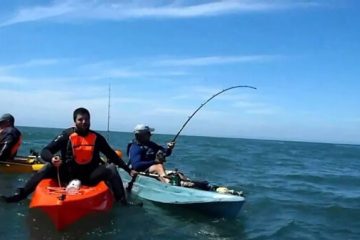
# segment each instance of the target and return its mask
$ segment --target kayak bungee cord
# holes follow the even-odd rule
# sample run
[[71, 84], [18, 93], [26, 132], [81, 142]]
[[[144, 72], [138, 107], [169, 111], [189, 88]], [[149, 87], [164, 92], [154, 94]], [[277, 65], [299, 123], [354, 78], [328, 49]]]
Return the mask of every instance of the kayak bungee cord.
[[175, 141], [181, 132], [187, 124], [198, 111], [211, 100], [222, 93], [235, 88], [247, 88], [258, 89], [256, 88], [251, 86], [243, 85], [238, 85], [240, 86], [235, 86], [224, 89], [221, 91], [215, 94], [211, 97], [208, 99], [197, 108], [193, 113], [182, 126], [181, 128], [175, 136], [172, 141], [172, 142], [176, 142]]

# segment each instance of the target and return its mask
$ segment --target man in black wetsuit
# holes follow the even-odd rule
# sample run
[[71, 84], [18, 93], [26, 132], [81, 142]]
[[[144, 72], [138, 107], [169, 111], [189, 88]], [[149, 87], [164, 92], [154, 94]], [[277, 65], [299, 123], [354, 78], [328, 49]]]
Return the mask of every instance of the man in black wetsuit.
[[[34, 174], [27, 182], [23, 188], [19, 188], [17, 192], [13, 195], [8, 197], [2, 197], [7, 202], [16, 202], [25, 198], [34, 191], [38, 183], [45, 178], [56, 178], [58, 170], [62, 181], [68, 182], [73, 179], [79, 179], [83, 185], [94, 185], [103, 180], [107, 183], [112, 190], [116, 200], [120, 201], [124, 205], [128, 204], [121, 179], [114, 164], [115, 164], [127, 171], [131, 176], [135, 176], [137, 172], [130, 169], [108, 144], [104, 137], [94, 131], [90, 130], [90, 114], [88, 110], [84, 108], [79, 108], [74, 111], [73, 116], [75, 126], [65, 130], [46, 146], [41, 152], [41, 156], [47, 163], [39, 172]], [[100, 152], [104, 154], [109, 160], [107, 164], [103, 163], [100, 157]], [[60, 155], [54, 155], [60, 151]]]
[[17, 151], [21, 144], [21, 132], [15, 127], [14, 126], [15, 119], [14, 118], [11, 114], [7, 113], [3, 115], [2, 115], [0, 119], [0, 161], [11, 161], [16, 155]]

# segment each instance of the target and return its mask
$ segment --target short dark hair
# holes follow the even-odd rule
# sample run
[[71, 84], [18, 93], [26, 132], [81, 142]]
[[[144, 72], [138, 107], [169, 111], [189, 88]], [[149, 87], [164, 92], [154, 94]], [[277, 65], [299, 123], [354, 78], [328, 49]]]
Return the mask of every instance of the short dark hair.
[[73, 119], [75, 123], [77, 115], [83, 115], [87, 114], [90, 118], [90, 112], [85, 108], [82, 107], [75, 109], [73, 113]]

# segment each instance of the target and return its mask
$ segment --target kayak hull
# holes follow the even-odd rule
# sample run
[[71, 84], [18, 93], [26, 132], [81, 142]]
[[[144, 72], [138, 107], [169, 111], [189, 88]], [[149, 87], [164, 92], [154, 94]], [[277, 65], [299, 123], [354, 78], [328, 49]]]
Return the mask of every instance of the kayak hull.
[[38, 171], [45, 165], [39, 162], [36, 158], [35, 156], [27, 156], [25, 157], [21, 156], [16, 156], [15, 159], [7, 161], [1, 161], [0, 164], [0, 172], [3, 173], [30, 173]]
[[[183, 207], [198, 211], [210, 216], [219, 217], [232, 218], [236, 217], [245, 201], [243, 196], [228, 194], [224, 194], [215, 192], [177, 186], [173, 186], [169, 184], [163, 183], [152, 177], [141, 175], [139, 175], [133, 185], [131, 193], [140, 197], [154, 202], [160, 204], [177, 207]], [[119, 169], [119, 172], [122, 178], [129, 181], [129, 178], [123, 170]]]
[[204, 214], [204, 215], [213, 217], [218, 218], [223, 218], [232, 219], [237, 217], [244, 203], [244, 201], [235, 201], [233, 202], [214, 202], [194, 203], [182, 204], [178, 204], [172, 203], [174, 204], [162, 203], [155, 203], [157, 204], [165, 207], [172, 208], [183, 208], [188, 209], [191, 211], [198, 212]]
[[85, 186], [81, 186], [78, 194], [71, 195], [67, 194], [64, 188], [60, 188], [54, 180], [50, 179], [43, 179], [38, 185], [34, 193], [29, 207], [33, 209], [40, 209], [48, 215], [58, 230], [62, 230], [71, 224], [90, 213], [96, 212], [107, 211], [111, 209], [114, 201], [111, 191], [103, 181], [96, 185], [91, 187]]

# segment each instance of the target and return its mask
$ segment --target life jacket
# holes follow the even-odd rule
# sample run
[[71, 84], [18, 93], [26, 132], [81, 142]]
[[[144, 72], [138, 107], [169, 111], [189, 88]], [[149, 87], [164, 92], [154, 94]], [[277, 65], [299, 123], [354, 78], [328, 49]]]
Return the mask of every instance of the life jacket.
[[20, 146], [22, 142], [22, 138], [20, 135], [18, 140], [11, 149], [10, 153], [11, 159], [13, 156], [14, 158], [16, 154], [18, 149], [19, 149]]
[[97, 137], [95, 133], [90, 132], [85, 136], [80, 136], [75, 132], [71, 134], [70, 134], [69, 138], [71, 143], [72, 148], [73, 158], [77, 164], [82, 165], [84, 165], [90, 163], [93, 158], [94, 150], [95, 146], [96, 138]]

